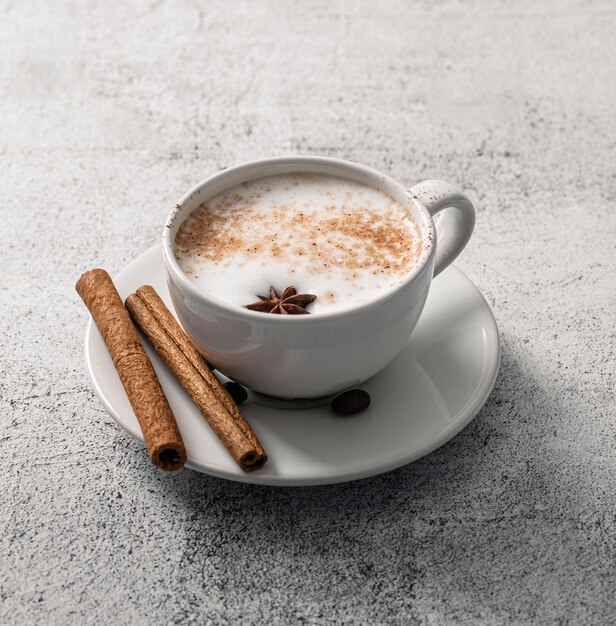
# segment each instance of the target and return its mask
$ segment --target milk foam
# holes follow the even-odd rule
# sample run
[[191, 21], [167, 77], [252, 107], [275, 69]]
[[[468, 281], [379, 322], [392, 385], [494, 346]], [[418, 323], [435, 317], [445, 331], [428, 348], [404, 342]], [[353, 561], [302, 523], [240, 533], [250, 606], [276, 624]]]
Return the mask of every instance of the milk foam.
[[345, 179], [327, 175], [289, 174], [264, 178], [242, 184], [210, 199], [193, 212], [181, 226], [176, 237], [175, 253], [182, 270], [203, 291], [228, 303], [243, 306], [258, 300], [258, 295], [267, 295], [272, 285], [280, 292], [292, 284], [299, 293], [317, 294], [317, 300], [307, 308], [313, 314], [349, 308], [371, 301], [394, 288], [409, 274], [421, 255], [422, 243], [418, 227], [406, 209], [380, 190]]

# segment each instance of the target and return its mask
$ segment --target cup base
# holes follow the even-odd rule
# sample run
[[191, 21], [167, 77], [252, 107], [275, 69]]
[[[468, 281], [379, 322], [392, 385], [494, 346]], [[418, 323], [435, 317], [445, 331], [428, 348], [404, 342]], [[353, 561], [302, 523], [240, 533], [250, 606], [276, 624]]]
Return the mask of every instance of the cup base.
[[250, 390], [248, 390], [248, 401], [258, 405], [265, 406], [271, 408], [286, 410], [296, 410], [309, 409], [328, 405], [334, 396], [330, 395], [314, 398], [300, 398], [290, 399], [274, 397], [263, 393]]

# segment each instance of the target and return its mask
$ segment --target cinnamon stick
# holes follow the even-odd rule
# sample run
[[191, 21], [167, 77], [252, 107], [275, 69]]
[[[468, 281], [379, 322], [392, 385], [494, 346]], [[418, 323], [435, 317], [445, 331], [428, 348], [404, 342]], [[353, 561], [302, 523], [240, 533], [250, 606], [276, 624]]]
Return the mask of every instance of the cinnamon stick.
[[151, 363], [145, 352], [130, 318], [112, 281], [107, 272], [101, 269], [93, 269], [81, 275], [76, 284], [76, 289], [88, 308], [103, 338], [140, 426], [148, 453], [153, 464], [166, 471], [173, 471], [181, 468], [187, 460], [186, 450], [174, 416]]
[[144, 285], [126, 299], [126, 306], [135, 322], [172, 372], [189, 394], [204, 417], [243, 471], [248, 472], [261, 468], [267, 460], [267, 455], [252, 429], [234, 401], [218, 380], [190, 338], [186, 335], [151, 285]]

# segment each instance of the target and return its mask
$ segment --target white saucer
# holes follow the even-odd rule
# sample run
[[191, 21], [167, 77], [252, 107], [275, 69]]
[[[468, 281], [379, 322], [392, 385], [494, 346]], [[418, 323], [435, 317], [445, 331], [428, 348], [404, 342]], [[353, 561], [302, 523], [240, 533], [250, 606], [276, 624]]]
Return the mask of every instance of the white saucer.
[[[335, 483], [373, 476], [414, 461], [444, 444], [468, 424], [486, 401], [493, 387], [499, 366], [500, 348], [496, 324], [489, 306], [471, 281], [458, 269], [451, 267], [434, 281], [422, 316], [411, 338], [397, 358], [384, 370], [362, 386], [371, 394], [372, 404], [365, 412], [349, 417], [336, 416], [327, 405], [304, 409], [276, 408], [248, 400], [241, 408], [269, 454], [268, 464], [257, 472], [245, 474], [238, 468], [183, 390], [148, 344], [144, 342], [175, 415], [188, 451], [188, 468], [227, 479], [266, 485], [311, 485]], [[97, 395], [117, 423], [142, 442], [140, 429], [100, 334], [90, 319], [86, 328], [85, 351], [87, 367]], [[160, 248], [155, 246], [126, 267], [114, 280], [123, 299], [142, 284], [152, 284], [171, 309]]]

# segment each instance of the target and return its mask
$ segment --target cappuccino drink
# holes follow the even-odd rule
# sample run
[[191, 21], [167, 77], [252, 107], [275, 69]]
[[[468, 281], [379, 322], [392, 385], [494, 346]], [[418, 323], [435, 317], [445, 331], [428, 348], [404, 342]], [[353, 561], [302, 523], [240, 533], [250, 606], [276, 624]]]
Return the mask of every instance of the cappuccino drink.
[[422, 240], [419, 228], [406, 209], [382, 191], [350, 180], [329, 175], [296, 173], [272, 176], [243, 183], [204, 202], [181, 225], [175, 238], [175, 255], [182, 270], [203, 292], [232, 305], [245, 306], [269, 294], [271, 286], [280, 294], [290, 285], [300, 294], [313, 294], [318, 297], [306, 309], [314, 315], [356, 307], [377, 299], [404, 281], [422, 255]]

